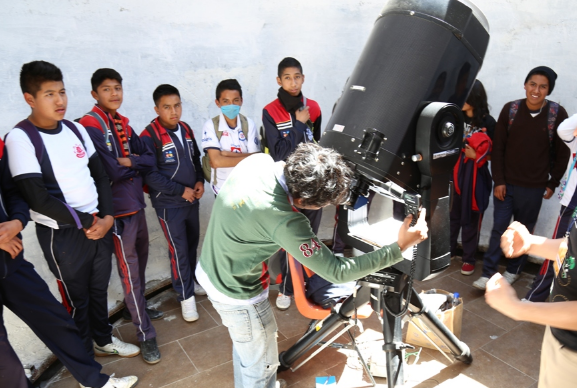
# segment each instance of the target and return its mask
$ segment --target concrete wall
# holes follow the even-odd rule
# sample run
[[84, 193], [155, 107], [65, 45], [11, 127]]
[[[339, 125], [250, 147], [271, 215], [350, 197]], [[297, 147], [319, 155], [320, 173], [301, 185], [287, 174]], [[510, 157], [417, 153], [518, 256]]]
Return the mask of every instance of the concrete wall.
[[[332, 106], [354, 66], [374, 21], [384, 4], [385, 0], [341, 1], [259, 1], [243, 2], [223, 0], [213, 2], [177, 0], [169, 3], [149, 0], [124, 0], [14, 1], [0, 0], [0, 35], [3, 39], [0, 49], [0, 104], [4, 120], [0, 130], [2, 135], [29, 113], [19, 90], [18, 77], [21, 64], [40, 58], [55, 63], [63, 70], [69, 97], [68, 119], [77, 118], [90, 109], [92, 104], [89, 80], [93, 71], [101, 67], [113, 67], [124, 76], [124, 105], [120, 111], [131, 118], [133, 127], [139, 132], [154, 116], [151, 93], [158, 84], [171, 83], [180, 89], [184, 103], [183, 119], [192, 125], [199, 139], [202, 122], [218, 113], [214, 101], [214, 89], [219, 80], [236, 77], [244, 88], [244, 105], [241, 111], [260, 124], [262, 107], [276, 96], [276, 64], [286, 55], [301, 59], [306, 77], [304, 93], [319, 102], [327, 120]], [[573, 69], [576, 55], [570, 51], [570, 43], [577, 40], [577, 29], [570, 27], [571, 1], [561, 0], [545, 4], [537, 0], [477, 0], [477, 5], [485, 12], [491, 27], [491, 41], [480, 77], [487, 89], [493, 115], [497, 116], [504, 102], [524, 97], [523, 82], [526, 73], [536, 65], [549, 65], [560, 75], [552, 99], [564, 105], [570, 114], [577, 110], [574, 85], [577, 76]], [[23, 362], [39, 365], [49, 354], [24, 324], [8, 312], [5, 317], [11, 341]], [[151, 239], [151, 254], [147, 274], [151, 282], [165, 280], [169, 276], [165, 242], [150, 206], [147, 213]], [[26, 255], [55, 291], [55, 284], [37, 245], [33, 225], [24, 232]], [[544, 203], [537, 232], [549, 234], [558, 208], [558, 201], [554, 198]], [[109, 304], [112, 309], [122, 300], [121, 286], [115, 269], [110, 284]], [[207, 195], [202, 201], [202, 224], [207, 225], [213, 196]], [[483, 245], [490, 230], [492, 212], [489, 208], [483, 230]], [[323, 229], [327, 238], [330, 234], [329, 229]]]

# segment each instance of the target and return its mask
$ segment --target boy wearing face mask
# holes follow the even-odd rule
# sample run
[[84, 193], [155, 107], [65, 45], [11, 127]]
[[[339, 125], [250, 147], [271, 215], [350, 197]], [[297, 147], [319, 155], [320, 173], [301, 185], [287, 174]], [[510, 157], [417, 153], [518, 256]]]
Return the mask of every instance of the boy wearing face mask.
[[239, 162], [253, 153], [260, 152], [260, 147], [257, 130], [253, 121], [239, 113], [243, 102], [241, 86], [235, 78], [221, 81], [217, 86], [215, 103], [220, 108], [221, 113], [205, 123], [203, 129], [202, 147], [209, 160], [211, 169], [210, 174], [210, 185], [216, 196], [233, 169]]

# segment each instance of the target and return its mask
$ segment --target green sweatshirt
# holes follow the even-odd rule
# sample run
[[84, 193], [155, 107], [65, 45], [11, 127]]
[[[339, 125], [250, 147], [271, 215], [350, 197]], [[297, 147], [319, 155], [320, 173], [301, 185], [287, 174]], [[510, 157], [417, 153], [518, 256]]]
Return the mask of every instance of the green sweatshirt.
[[335, 256], [314, 234], [306, 217], [293, 209], [287, 194], [275, 176], [275, 162], [268, 154], [256, 154], [247, 158], [237, 165], [217, 196], [212, 212], [202, 250], [199, 263], [216, 289], [225, 295], [234, 299], [245, 300], [257, 296], [268, 287], [269, 280], [267, 270], [267, 259], [282, 247], [298, 261], [328, 281], [335, 283], [345, 283], [359, 278], [385, 267], [391, 266], [403, 260], [399, 247], [396, 243], [357, 257], [349, 258]]

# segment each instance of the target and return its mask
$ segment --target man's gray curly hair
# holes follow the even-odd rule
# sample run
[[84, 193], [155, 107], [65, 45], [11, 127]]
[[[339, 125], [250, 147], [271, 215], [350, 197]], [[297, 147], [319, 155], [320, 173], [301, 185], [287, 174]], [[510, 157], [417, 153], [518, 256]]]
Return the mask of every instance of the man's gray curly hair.
[[323, 207], [330, 204], [338, 205], [343, 203], [348, 197], [350, 184], [353, 176], [353, 172], [341, 155], [334, 150], [311, 143], [301, 143], [291, 155], [287, 158], [284, 172], [288, 189], [292, 197], [302, 199], [304, 205], [308, 206]]

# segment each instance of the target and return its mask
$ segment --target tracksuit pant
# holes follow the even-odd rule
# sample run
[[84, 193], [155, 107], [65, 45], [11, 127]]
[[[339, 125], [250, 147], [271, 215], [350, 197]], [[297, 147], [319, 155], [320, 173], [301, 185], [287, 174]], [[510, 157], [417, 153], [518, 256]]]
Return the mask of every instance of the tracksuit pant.
[[[489, 247], [484, 257], [483, 272], [482, 276], [491, 278], [498, 270], [498, 262], [502, 254], [500, 243], [501, 237], [509, 225], [512, 217], [517, 221], [525, 225], [528, 230], [532, 233], [535, 227], [537, 221], [545, 190], [545, 188], [529, 188], [508, 184], [506, 184], [506, 194], [504, 202], [494, 197], [494, 213], [493, 226], [489, 243]], [[523, 255], [517, 258], [507, 260], [507, 272], [514, 274], [518, 274], [522, 271], [527, 259], [527, 255]]]
[[[532, 302], [545, 302], [548, 298], [550, 294], [551, 288], [555, 275], [553, 262], [549, 260], [545, 260], [534, 280], [530, 290], [527, 294], [525, 298]], [[567, 231], [572, 220], [573, 208], [568, 208], [562, 205], [552, 238], [555, 239], [563, 237]]]
[[170, 260], [171, 270], [171, 275], [173, 287], [177, 294], [178, 301], [182, 301], [195, 295], [194, 290], [195, 272], [197, 260], [197, 251], [199, 240], [200, 229], [199, 222], [199, 203], [197, 202], [189, 206], [174, 208], [164, 208], [155, 209], [162, 229], [165, 235], [168, 245], [168, 252]]
[[149, 238], [144, 208], [134, 214], [115, 219], [112, 229], [112, 236], [114, 244], [114, 252], [117, 259], [118, 269], [123, 288], [126, 307], [130, 311], [133, 323], [135, 327], [138, 340], [142, 342], [156, 337], [156, 332], [145, 310], [146, 306], [146, 301], [144, 294], [146, 287], [145, 273], [149, 251]]
[[83, 230], [72, 227], [60, 229], [55, 229], [36, 223], [36, 231], [39, 243], [49, 267], [56, 278], [62, 298], [62, 302], [74, 320], [84, 341], [85, 347], [90, 356], [94, 356], [92, 339], [101, 347], [112, 342], [112, 327], [109, 322], [107, 298], [107, 292], [111, 273], [112, 259], [112, 239], [110, 230], [101, 240], [91, 240], [86, 237]]
[[0, 280], [0, 386], [8, 388], [32, 388], [26, 377], [22, 365], [7, 338], [7, 334], [2, 319], [2, 312], [4, 306], [11, 310], [15, 315], [22, 319], [66, 367], [78, 382], [88, 387], [103, 387], [110, 377], [100, 372], [102, 368], [85, 349], [85, 345], [76, 324], [63, 306], [54, 298], [43, 279], [38, 275], [31, 263], [25, 261], [15, 272]]
[[[280, 293], [289, 296], [294, 295], [292, 283], [292, 278], [288, 264], [286, 253], [284, 250], [280, 250], [277, 254], [280, 255], [281, 271], [282, 277], [282, 281], [279, 286]], [[303, 214], [309, 219], [313, 233], [317, 234], [319, 229], [322, 217], [322, 209], [316, 210], [302, 209], [298, 210]], [[323, 281], [328, 284], [332, 284], [321, 278], [320, 279], [321, 283]], [[319, 277], [315, 274], [314, 276]]]
[[450, 216], [450, 241], [451, 257], [455, 255], [460, 230], [463, 251], [462, 262], [475, 265], [475, 255], [477, 251], [483, 217], [483, 213], [477, 212], [471, 210], [469, 223], [463, 224], [461, 219], [462, 199], [461, 195], [454, 193], [452, 206]]

